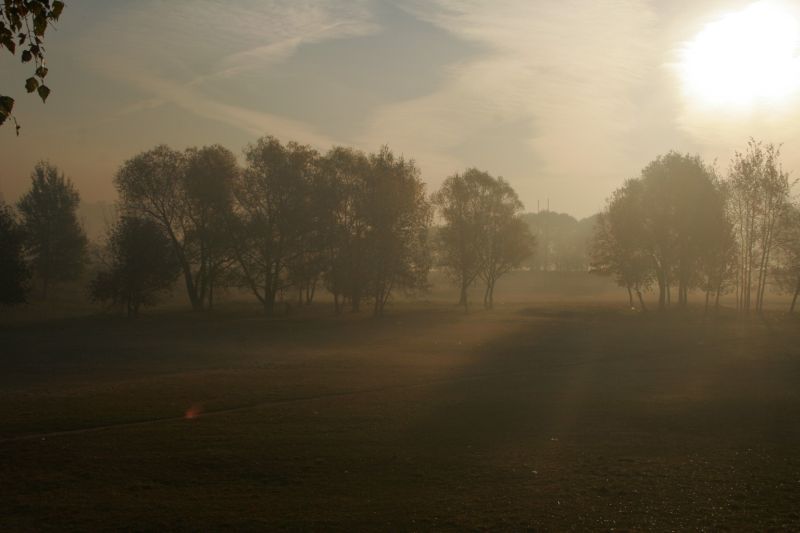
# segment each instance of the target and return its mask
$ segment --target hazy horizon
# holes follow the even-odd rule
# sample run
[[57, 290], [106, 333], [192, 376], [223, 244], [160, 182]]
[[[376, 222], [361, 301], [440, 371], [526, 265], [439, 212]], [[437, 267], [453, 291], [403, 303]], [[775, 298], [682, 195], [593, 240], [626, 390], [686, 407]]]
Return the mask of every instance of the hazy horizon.
[[[4, 60], [0, 70], [9, 81], [3, 89], [17, 99], [16, 115], [23, 128], [18, 138], [11, 127], [2, 128], [0, 192], [12, 202], [29, 186], [29, 175], [36, 161], [48, 158], [74, 180], [86, 202], [115, 200], [112, 176], [124, 160], [161, 142], [177, 148], [220, 143], [241, 157], [241, 148], [265, 134], [309, 144], [323, 151], [336, 143], [373, 151], [383, 144], [417, 161], [430, 193], [449, 175], [473, 166], [508, 178], [529, 211], [543, 206], [581, 218], [600, 211], [610, 193], [655, 157], [670, 150], [698, 153], [724, 173], [734, 150], [743, 149], [749, 136], [784, 144], [784, 164], [791, 170], [799, 161], [796, 102], [797, 29], [794, 19], [784, 17], [792, 70], [779, 95], [765, 94], [754, 86], [750, 94], [726, 94], [709, 104], [687, 80], [687, 72], [704, 68], [701, 53], [689, 54], [701, 63], [687, 64], [686, 53], [714, 23], [768, 6], [766, 25], [773, 13], [795, 13], [789, 3], [721, 1], [663, 3], [640, 0], [622, 0], [601, 5], [591, 2], [368, 1], [316, 2], [86, 2], [71, 4], [47, 39], [50, 97], [45, 105], [24, 91], [25, 66]], [[720, 77], [734, 86], [742, 80]]]

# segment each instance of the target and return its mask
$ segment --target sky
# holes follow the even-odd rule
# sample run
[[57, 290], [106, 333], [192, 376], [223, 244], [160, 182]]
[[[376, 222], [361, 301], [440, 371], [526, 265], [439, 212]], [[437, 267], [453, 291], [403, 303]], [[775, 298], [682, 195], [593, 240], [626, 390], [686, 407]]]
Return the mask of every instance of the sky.
[[[782, 144], [786, 169], [800, 169], [800, 78], [793, 78], [800, 32], [790, 24], [797, 11], [794, 2], [721, 0], [558, 0], [225, 0], [71, 0], [46, 39], [51, 95], [45, 104], [23, 90], [29, 72], [8, 54], [0, 55], [0, 91], [17, 99], [15, 114], [22, 127], [19, 138], [9, 126], [0, 127], [0, 195], [12, 202], [27, 189], [34, 163], [47, 158], [73, 179], [85, 201], [114, 201], [113, 174], [125, 160], [162, 142], [177, 148], [219, 143], [238, 153], [262, 134], [309, 144], [322, 151], [340, 143], [373, 152], [383, 145], [416, 161], [431, 193], [448, 176], [473, 166], [509, 180], [530, 212], [545, 206], [583, 218], [602, 209], [609, 194], [658, 155], [673, 150], [699, 154], [724, 174], [734, 150], [744, 150], [749, 136]], [[725, 55], [743, 41], [735, 62]]]

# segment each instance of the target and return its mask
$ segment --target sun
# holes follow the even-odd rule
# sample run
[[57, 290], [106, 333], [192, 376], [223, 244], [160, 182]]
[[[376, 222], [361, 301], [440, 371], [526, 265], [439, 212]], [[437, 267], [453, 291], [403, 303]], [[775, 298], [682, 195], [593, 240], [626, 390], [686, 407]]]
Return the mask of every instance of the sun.
[[795, 11], [786, 4], [773, 1], [762, 1], [750, 5], [740, 11], [726, 15], [704, 27], [681, 51], [681, 60], [679, 67], [684, 91], [692, 102], [706, 106], [727, 108], [746, 107], [765, 104], [779, 104], [786, 100], [800, 88], [800, 62], [798, 58], [798, 46], [800, 42], [800, 30]]

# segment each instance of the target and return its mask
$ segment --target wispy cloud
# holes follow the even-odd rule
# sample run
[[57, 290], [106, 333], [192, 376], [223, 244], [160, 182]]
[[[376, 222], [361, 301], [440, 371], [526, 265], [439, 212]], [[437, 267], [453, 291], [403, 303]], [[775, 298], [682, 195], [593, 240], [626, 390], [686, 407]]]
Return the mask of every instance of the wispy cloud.
[[[487, 52], [473, 60], [451, 66], [447, 83], [433, 94], [388, 106], [374, 116], [364, 139], [383, 136], [426, 160], [436, 160], [441, 167], [430, 169], [434, 173], [453, 172], [459, 157], [448, 157], [463, 140], [494, 125], [528, 119], [531, 126], [525, 143], [541, 163], [540, 168], [521, 169], [508, 165], [517, 178], [536, 177], [549, 180], [554, 187], [565, 184], [564, 193], [579, 183], [591, 186], [593, 179], [619, 180], [632, 166], [627, 147], [639, 113], [635, 95], [652, 71], [660, 68], [648, 43], [655, 17], [644, 0], [541, 2], [523, 0], [477, 1], [438, 0], [406, 4], [406, 8], [420, 18], [433, 23], [461, 38], [483, 44]], [[469, 165], [476, 161], [459, 161]]]
[[216, 120], [256, 135], [277, 132], [313, 143], [330, 143], [328, 139], [316, 133], [314, 126], [226, 101], [218, 95], [207, 95], [204, 89], [209, 82], [236, 78], [248, 72], [262, 72], [292, 56], [301, 46], [371, 33], [378, 30], [364, 1], [355, 1], [342, 4], [333, 1], [279, 0], [268, 2], [216, 2], [209, 0], [172, 0], [131, 5], [114, 13], [101, 30], [86, 39], [83, 57], [94, 69], [143, 91], [148, 96], [120, 108], [116, 116], [126, 115], [170, 103], [201, 117]]

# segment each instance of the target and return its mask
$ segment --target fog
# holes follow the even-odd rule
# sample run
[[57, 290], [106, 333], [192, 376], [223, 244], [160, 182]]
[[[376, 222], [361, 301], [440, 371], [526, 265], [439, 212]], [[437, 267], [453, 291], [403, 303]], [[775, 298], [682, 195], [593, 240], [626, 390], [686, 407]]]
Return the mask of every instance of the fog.
[[0, 5], [0, 467], [0, 530], [555, 530], [799, 530], [800, 521], [798, 296], [800, 292], [800, 205], [796, 195], [800, 98], [800, 9], [788, 1], [608, 2], [300, 0], [128, 2], [9, 0]]

